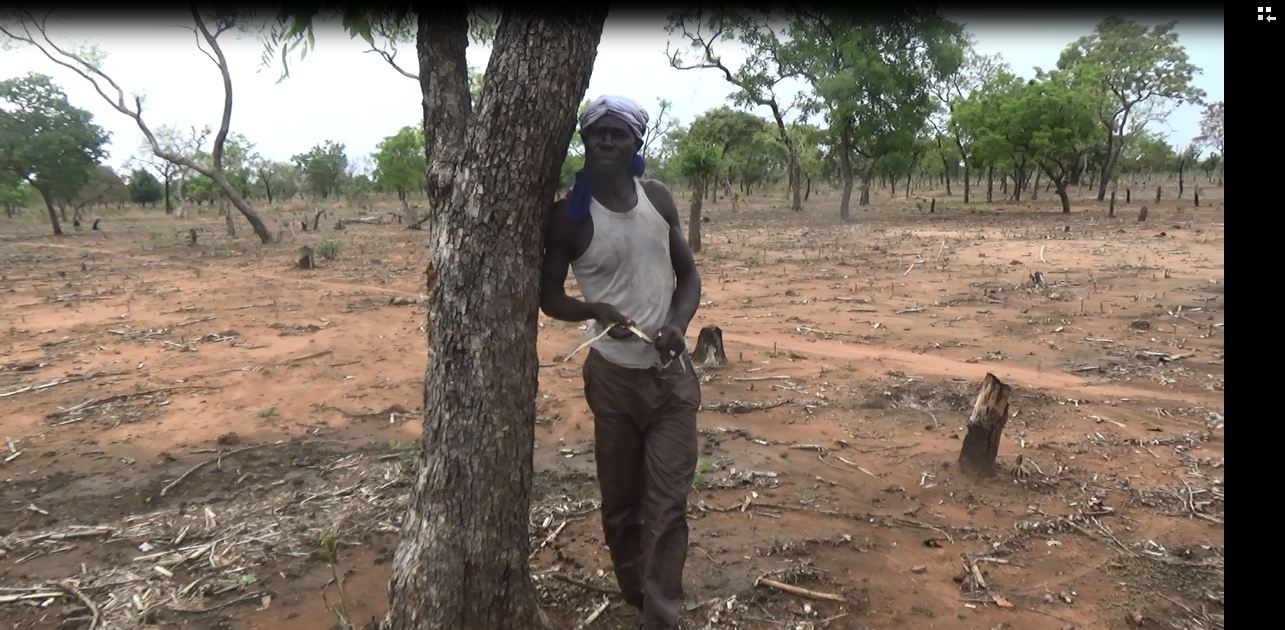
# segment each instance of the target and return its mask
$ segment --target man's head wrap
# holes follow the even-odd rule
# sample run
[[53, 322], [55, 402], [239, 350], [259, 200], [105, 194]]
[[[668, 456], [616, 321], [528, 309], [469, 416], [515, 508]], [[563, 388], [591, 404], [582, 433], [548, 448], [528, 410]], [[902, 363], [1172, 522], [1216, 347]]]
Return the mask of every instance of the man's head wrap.
[[[581, 132], [606, 115], [613, 115], [627, 124], [639, 142], [644, 139], [649, 119], [648, 113], [633, 100], [622, 96], [605, 95], [592, 102], [579, 119]], [[572, 222], [577, 222], [588, 215], [591, 198], [587, 172], [583, 169], [576, 172], [574, 185], [568, 196], [570, 203], [570, 218]], [[641, 156], [635, 153], [633, 157], [633, 176], [641, 176], [645, 170], [645, 162]]]
[[644, 138], [649, 120], [648, 113], [634, 101], [626, 97], [620, 96], [606, 95], [600, 97], [589, 106], [579, 119], [581, 132], [607, 114], [613, 115], [626, 123], [634, 133], [635, 137], [640, 141]]

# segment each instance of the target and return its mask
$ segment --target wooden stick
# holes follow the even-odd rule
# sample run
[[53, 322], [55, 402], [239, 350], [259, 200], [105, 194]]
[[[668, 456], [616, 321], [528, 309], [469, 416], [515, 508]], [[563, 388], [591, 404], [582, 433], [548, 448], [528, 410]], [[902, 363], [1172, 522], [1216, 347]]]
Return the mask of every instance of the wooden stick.
[[551, 577], [572, 585], [580, 587], [588, 590], [611, 595], [621, 595], [620, 590], [609, 587], [602, 587], [578, 580], [562, 573], [552, 573]]
[[841, 596], [822, 592], [814, 591], [790, 585], [764, 577], [759, 577], [754, 584], [765, 586], [788, 593], [816, 600], [821, 600], [841, 602], [846, 602], [847, 600]]
[[89, 375], [74, 375], [55, 380], [47, 383], [30, 385], [6, 392], [0, 393], [0, 398], [6, 398], [30, 391], [41, 391], [48, 388], [63, 384], [107, 376], [117, 376], [127, 374], [127, 372], [118, 372], [108, 373], [100, 372]]
[[1045, 249], [1046, 246], [1042, 245], [1041, 247], [1040, 254], [1040, 261], [1045, 264], [1049, 264], [1045, 259], [1044, 255]]
[[576, 628], [584, 628], [593, 623], [605, 610], [609, 606], [610, 598], [604, 598], [602, 604]]
[[100, 618], [99, 610], [88, 597], [85, 596], [74, 584], [69, 578], [60, 582], [59, 586], [69, 593], [77, 597], [91, 612], [93, 617], [90, 623], [89, 630], [94, 630], [97, 628]]
[[65, 594], [61, 591], [50, 591], [37, 589], [36, 592], [23, 594], [0, 595], [0, 604], [32, 599], [45, 599], [51, 597], [57, 597]]
[[756, 381], [779, 380], [788, 380], [794, 377], [783, 375], [777, 375], [775, 376], [749, 377], [740, 377], [734, 378], [731, 380], [741, 382]]
[[237, 454], [242, 452], [267, 446], [277, 445], [280, 443], [265, 443], [241, 448], [218, 456], [204, 461], [194, 466], [179, 477], [165, 486], [160, 492], [160, 496], [165, 496], [172, 488], [176, 486], [193, 473], [203, 467], [216, 462], [220, 462], [223, 457]]
[[206, 613], [221, 609], [239, 603], [259, 598], [265, 594], [262, 592], [255, 592], [212, 607], [195, 609], [177, 607], [167, 603], [166, 607], [170, 610], [182, 613]]
[[601, 339], [610, 332], [610, 328], [607, 328], [597, 335], [585, 341], [579, 345], [573, 350], [562, 358], [560, 362], [564, 363], [568, 362], [572, 357], [584, 348]]
[[283, 366], [292, 364], [309, 359], [332, 354], [333, 350], [325, 350], [322, 351], [290, 359], [276, 364], [278, 366]]

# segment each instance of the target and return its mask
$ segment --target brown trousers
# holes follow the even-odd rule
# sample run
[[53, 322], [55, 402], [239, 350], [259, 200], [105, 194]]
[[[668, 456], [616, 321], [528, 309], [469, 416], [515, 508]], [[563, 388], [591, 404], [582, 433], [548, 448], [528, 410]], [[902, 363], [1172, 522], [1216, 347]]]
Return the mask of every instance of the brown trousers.
[[591, 351], [584, 365], [585, 398], [594, 416], [596, 468], [602, 497], [602, 522], [617, 581], [626, 602], [642, 611], [644, 629], [678, 629], [678, 613], [683, 601], [682, 575], [687, 552], [686, 500], [693, 480], [698, 452], [696, 419], [701, 400], [700, 385], [688, 359], [672, 362], [668, 369], [632, 369], [612, 364], [595, 351]]

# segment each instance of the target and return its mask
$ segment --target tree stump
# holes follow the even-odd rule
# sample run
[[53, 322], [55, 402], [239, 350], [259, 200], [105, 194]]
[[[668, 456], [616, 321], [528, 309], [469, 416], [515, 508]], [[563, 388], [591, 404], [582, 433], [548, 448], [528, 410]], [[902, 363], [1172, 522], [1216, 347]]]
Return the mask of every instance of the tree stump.
[[1116, 192], [1112, 191], [1109, 206], [1108, 217], [1115, 217], [1115, 208]]
[[1147, 220], [1148, 212], [1148, 207], [1144, 205], [1140, 209], [1137, 221], [1140, 222], [1144, 222]]
[[1155, 199], [1155, 203], [1159, 204], [1161, 200], [1161, 194], [1162, 188], [1161, 186], [1157, 186], [1156, 194]]
[[1011, 387], [1003, 383], [991, 373], [986, 374], [968, 422], [968, 431], [963, 443], [958, 460], [961, 469], [966, 473], [976, 477], [989, 477], [995, 474], [995, 463], [1003, 430], [1007, 422]]
[[1126, 188], [1126, 199], [1125, 204], [1127, 205], [1131, 203], [1131, 190], [1130, 188]]
[[1200, 202], [1199, 187], [1197, 186], [1194, 190], [1194, 207], [1200, 207]]
[[198, 238], [197, 232], [194, 228], [190, 228], [188, 232], [189, 245], [196, 245]]
[[101, 228], [99, 228], [99, 223], [101, 220], [101, 218], [96, 218], [98, 219], [95, 219], [92, 226], [92, 230], [97, 231]]
[[930, 214], [936, 213], [935, 212], [935, 198], [931, 198], [930, 201]]
[[300, 257], [296, 265], [298, 269], [311, 269], [315, 268], [314, 257], [312, 247], [304, 246], [299, 249]]
[[225, 212], [224, 215], [226, 223], [228, 235], [231, 238], [236, 238], [235, 226], [230, 212]]
[[325, 210], [318, 210], [315, 215], [314, 218], [312, 229], [315, 232], [319, 230], [319, 222], [321, 217], [325, 215]]
[[707, 367], [716, 366], [724, 366], [728, 364], [720, 328], [714, 325], [704, 326], [699, 334], [696, 348], [692, 355], [693, 361]]
[[302, 232], [308, 232], [308, 224], [306, 220], [305, 218], [305, 220], [301, 220], [301, 228]]

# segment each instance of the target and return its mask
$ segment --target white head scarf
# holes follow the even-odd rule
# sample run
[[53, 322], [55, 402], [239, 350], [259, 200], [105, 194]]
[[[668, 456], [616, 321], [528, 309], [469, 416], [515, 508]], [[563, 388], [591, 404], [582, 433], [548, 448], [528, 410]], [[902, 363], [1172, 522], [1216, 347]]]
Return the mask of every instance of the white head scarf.
[[627, 124], [639, 140], [643, 140], [649, 120], [649, 115], [638, 103], [626, 97], [611, 95], [604, 95], [591, 103], [579, 120], [582, 131], [604, 116], [610, 114], [619, 118]]

